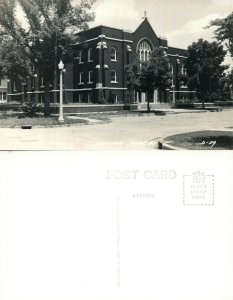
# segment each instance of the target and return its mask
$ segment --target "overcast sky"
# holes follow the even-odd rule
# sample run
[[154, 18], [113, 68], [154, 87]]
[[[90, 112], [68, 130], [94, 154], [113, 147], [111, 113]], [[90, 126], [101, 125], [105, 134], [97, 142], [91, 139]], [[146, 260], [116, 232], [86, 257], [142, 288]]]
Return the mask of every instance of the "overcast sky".
[[[122, 29], [134, 31], [140, 24], [143, 21], [144, 11], [147, 11], [147, 17], [157, 35], [168, 38], [169, 46], [184, 48], [184, 49], [194, 41], [197, 41], [200, 37], [211, 41], [213, 37], [213, 28], [209, 29], [204, 29], [204, 27], [208, 25], [210, 21], [219, 18], [223, 18], [229, 15], [233, 10], [233, 0], [97, 0], [92, 10], [96, 12], [96, 17], [95, 21], [89, 24], [91, 28], [98, 25], [105, 25]], [[233, 60], [228, 54], [226, 62], [233, 66]], [[23, 21], [23, 15], [19, 10], [19, 15]], [[74, 0], [74, 2], [80, 2], [80, 0]]]
[[212, 30], [202, 29], [212, 20], [218, 18], [222, 18], [230, 14], [233, 10], [233, 0], [97, 0], [93, 10], [96, 12], [96, 18], [94, 22], [90, 24], [90, 28], [97, 25], [106, 25], [118, 28], [130, 30], [134, 31], [142, 21], [145, 9], [147, 12], [148, 19], [157, 35], [168, 38], [168, 42], [170, 46], [185, 48], [193, 42], [198, 40], [201, 37], [210, 41], [213, 36]]

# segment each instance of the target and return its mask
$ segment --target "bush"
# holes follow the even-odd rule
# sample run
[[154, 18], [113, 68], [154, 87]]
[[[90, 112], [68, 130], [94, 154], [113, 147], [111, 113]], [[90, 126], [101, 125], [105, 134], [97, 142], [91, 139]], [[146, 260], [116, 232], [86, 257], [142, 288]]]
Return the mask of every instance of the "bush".
[[210, 102], [216, 102], [221, 100], [221, 94], [217, 92], [213, 92], [212, 94], [211, 92]]
[[194, 100], [192, 99], [176, 99], [175, 106], [177, 108], [193, 108], [194, 106]]
[[41, 109], [41, 105], [40, 105], [37, 103], [33, 101], [27, 100], [21, 107], [21, 108], [25, 115], [25, 117], [29, 117], [31, 118], [36, 117], [38, 113]]
[[180, 108], [184, 109], [188, 108], [192, 109], [190, 108], [194, 108], [194, 104], [192, 103], [176, 103], [174, 106], [174, 108]]
[[104, 94], [102, 89], [99, 90], [98, 100], [98, 104], [105, 104], [105, 99]]
[[228, 107], [233, 106], [233, 101], [218, 101], [214, 103], [219, 106], [230, 106]]

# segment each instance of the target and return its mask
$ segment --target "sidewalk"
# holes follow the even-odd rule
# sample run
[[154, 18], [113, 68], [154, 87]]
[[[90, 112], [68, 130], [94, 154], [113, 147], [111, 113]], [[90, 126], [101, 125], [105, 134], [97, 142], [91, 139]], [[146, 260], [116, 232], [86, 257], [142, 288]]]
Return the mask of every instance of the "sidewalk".
[[[81, 119], [85, 119], [93, 123], [93, 119], [88, 117], [96, 115], [110, 117], [115, 117], [134, 116], [150, 116], [154, 114], [158, 114], [161, 112], [168, 114], [191, 113], [201, 113], [208, 112], [211, 110], [205, 109], [171, 109], [165, 108], [163, 109], [158, 109], [154, 110], [149, 113], [145, 111], [139, 111], [141, 110], [135, 111], [114, 111], [96, 112], [92, 112], [72, 113], [68, 114], [70, 113], [65, 114], [67, 118], [72, 118], [74, 119], [78, 117], [78, 116], [83, 118]], [[55, 115], [53, 116], [57, 116], [59, 115]]]
[[[84, 120], [88, 122], [89, 123], [83, 125], [93, 125], [100, 124], [108, 122], [108, 120], [102, 120], [91, 118], [86, 117], [82, 117], [82, 120]], [[80, 117], [77, 113], [77, 116], [65, 116], [69, 119], [73, 119], [73, 120], [81, 118]], [[74, 126], [77, 124], [73, 124]]]

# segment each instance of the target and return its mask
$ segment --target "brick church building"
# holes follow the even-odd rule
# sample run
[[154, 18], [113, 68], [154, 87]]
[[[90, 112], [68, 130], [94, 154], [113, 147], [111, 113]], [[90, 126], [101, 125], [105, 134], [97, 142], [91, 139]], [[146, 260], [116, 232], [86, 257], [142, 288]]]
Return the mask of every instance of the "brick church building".
[[[184, 63], [186, 56], [186, 50], [168, 46], [168, 41], [164, 38], [158, 37], [146, 17], [140, 25], [134, 32], [130, 32], [106, 26], [98, 26], [90, 29], [80, 34], [80, 39], [79, 43], [73, 46], [74, 54], [73, 63], [65, 66], [66, 72], [64, 75], [64, 103], [69, 105], [88, 104], [124, 104], [129, 102], [129, 95], [125, 70], [125, 66], [134, 62], [136, 55], [142, 61], [148, 60], [153, 49], [159, 47], [163, 48], [170, 61], [173, 78], [173, 85], [170, 92], [169, 90], [162, 93], [155, 92], [152, 98], [152, 105], [167, 102], [174, 100], [174, 90], [177, 99], [185, 99], [191, 97], [186, 87], [180, 86], [177, 74], [184, 71]], [[43, 80], [34, 69], [34, 74], [31, 78], [27, 78], [23, 84], [10, 82], [8, 86], [8, 99], [19, 101], [25, 97], [25, 93], [39, 102], [43, 103]], [[51, 85], [51, 102], [58, 102], [59, 92], [56, 84]], [[138, 93], [134, 96], [139, 108], [146, 102], [145, 93]], [[27, 92], [24, 91], [26, 85]]]

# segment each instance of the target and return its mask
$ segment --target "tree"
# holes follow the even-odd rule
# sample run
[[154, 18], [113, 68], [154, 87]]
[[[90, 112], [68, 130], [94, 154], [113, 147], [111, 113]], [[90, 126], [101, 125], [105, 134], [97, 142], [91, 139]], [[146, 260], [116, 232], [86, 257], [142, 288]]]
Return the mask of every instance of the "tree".
[[1, 44], [0, 51], [0, 78], [3, 77], [14, 78], [15, 81], [24, 78], [28, 75], [28, 60], [22, 55], [21, 54], [20, 47], [19, 49], [15, 43], [10, 39], [6, 37], [1, 37], [0, 40], [0, 46]]
[[227, 78], [228, 76], [229, 84], [231, 84], [233, 88], [233, 67], [228, 73]]
[[150, 101], [155, 89], [159, 89], [161, 98], [161, 91], [165, 92], [164, 91], [171, 86], [172, 79], [171, 68], [168, 58], [166, 54], [161, 48], [158, 48], [153, 50], [148, 61], [141, 62], [138, 58], [132, 65], [128, 65], [126, 69], [127, 81], [127, 85], [130, 92], [131, 92], [131, 99], [135, 99], [132, 95], [135, 91], [140, 91], [146, 94], [147, 107], [147, 111], [150, 112]]
[[205, 101], [212, 101], [212, 95], [218, 93], [221, 89], [221, 80], [224, 75], [224, 72], [228, 67], [222, 64], [225, 58], [226, 52], [220, 44], [216, 42], [211, 43], [202, 39], [200, 39], [188, 47], [188, 51], [187, 58], [185, 65], [186, 70], [188, 78], [188, 85], [190, 89], [196, 89], [198, 99], [202, 100], [203, 109]]
[[226, 42], [225, 46], [226, 45], [228, 49], [231, 54], [232, 57], [233, 55], [233, 12], [228, 16], [226, 18], [213, 20], [207, 28], [213, 27], [217, 27], [214, 32], [216, 39], [220, 42]]
[[149, 61], [143, 62], [141, 66], [141, 72], [140, 76], [141, 90], [146, 93], [147, 105], [147, 110], [150, 111], [150, 98], [153, 94], [156, 88], [158, 89], [160, 94], [160, 100], [161, 98], [161, 92], [165, 92], [165, 90], [171, 86], [172, 78], [171, 69], [170, 65], [169, 60], [166, 54], [163, 50], [159, 48], [154, 50], [151, 54]]
[[232, 68], [228, 75], [229, 82], [230, 94], [230, 100], [233, 100], [233, 70]]
[[126, 71], [127, 85], [130, 95], [130, 102], [135, 102], [135, 92], [140, 90], [140, 70], [139, 63], [138, 61], [134, 63], [126, 66]]
[[222, 100], [233, 100], [232, 96], [233, 84], [233, 69], [229, 70], [222, 79], [221, 82], [222, 91], [221, 96], [222, 94]]
[[[13, 44], [12, 52], [17, 53], [21, 60], [25, 61], [27, 67], [31, 64], [36, 66], [36, 70], [43, 76], [45, 88], [45, 97], [44, 114], [47, 118], [50, 114], [50, 104], [49, 85], [52, 83], [54, 71], [60, 59], [62, 59], [64, 63], [68, 63], [71, 59], [72, 55], [72, 49], [71, 45], [78, 41], [77, 33], [88, 28], [88, 22], [94, 21], [94, 14], [90, 12], [92, 6], [95, 0], [81, 0], [79, 4], [73, 4], [73, 0], [1, 0], [0, 5], [0, 36], [4, 42], [0, 47]], [[21, 24], [17, 17], [17, 7], [21, 8], [25, 16], [25, 24]], [[14, 66], [6, 56], [3, 61], [4, 65], [8, 64], [8, 68], [5, 67], [5, 73], [11, 72]]]
[[102, 88], [98, 90], [98, 104], [105, 104], [106, 103], [103, 89]]

